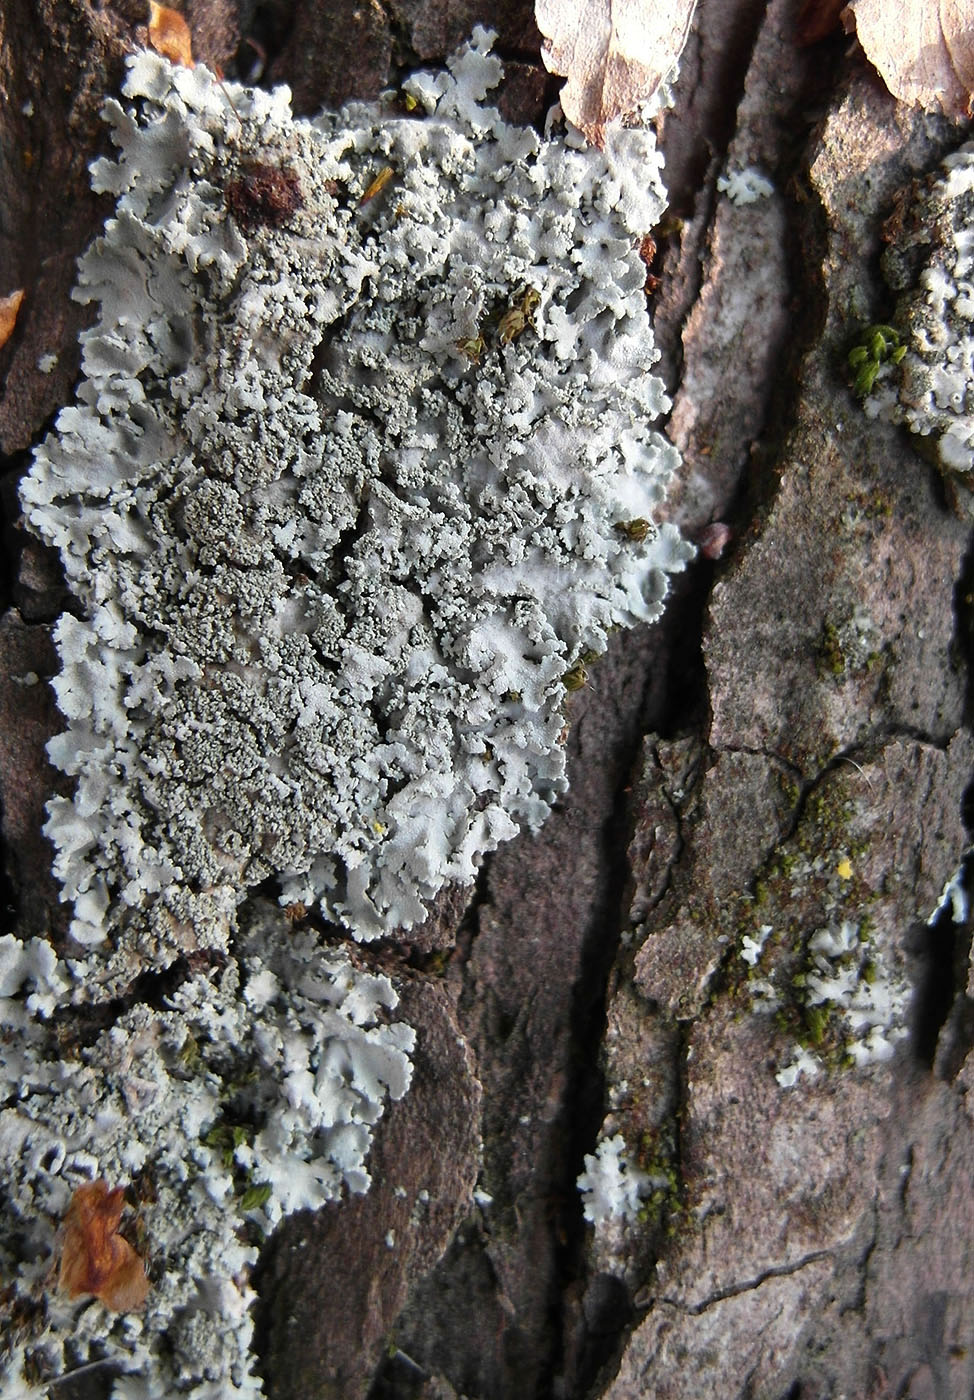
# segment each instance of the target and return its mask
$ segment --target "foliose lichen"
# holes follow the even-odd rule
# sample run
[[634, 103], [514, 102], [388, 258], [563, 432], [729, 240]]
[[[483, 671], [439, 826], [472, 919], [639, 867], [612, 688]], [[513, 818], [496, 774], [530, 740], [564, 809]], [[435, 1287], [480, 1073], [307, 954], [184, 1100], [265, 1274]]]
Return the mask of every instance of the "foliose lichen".
[[55, 632], [63, 669], [53, 685], [69, 727], [49, 751], [77, 791], [52, 803], [47, 827], [78, 943], [105, 946], [105, 980], [123, 978], [172, 946], [223, 948], [244, 892], [274, 875], [282, 902], [314, 906], [364, 940], [411, 925], [445, 881], [470, 882], [485, 851], [544, 819], [565, 784], [564, 682], [585, 655], [603, 652], [610, 630], [658, 616], [668, 575], [691, 554], [673, 526], [653, 524], [677, 455], [649, 424], [666, 406], [643, 290], [639, 242], [663, 209], [659, 154], [648, 131], [612, 131], [604, 154], [508, 125], [482, 100], [503, 71], [482, 30], [443, 75], [406, 82], [421, 117], [361, 104], [310, 122], [291, 118], [286, 90], [250, 91], [142, 52], [130, 60], [124, 91], [135, 105], [105, 104], [120, 156], [94, 162], [94, 188], [118, 196], [115, 215], [81, 261], [78, 298], [98, 305], [98, 321], [83, 337], [83, 379], [21, 487], [28, 524], [59, 551], [81, 616], [64, 615]]
[[883, 257], [883, 270], [891, 287], [901, 294], [894, 319], [905, 348], [898, 361], [873, 376], [876, 385], [866, 406], [869, 413], [906, 423], [913, 432], [930, 439], [942, 469], [965, 478], [974, 468], [974, 146], [971, 142], [947, 157], [938, 173], [913, 187], [886, 228], [890, 244]]
[[[247, 1282], [260, 1238], [285, 1215], [368, 1189], [366, 1162], [372, 1131], [388, 1098], [399, 1100], [409, 1087], [414, 1030], [388, 1018], [398, 999], [388, 978], [356, 969], [341, 949], [324, 947], [310, 930], [292, 929], [274, 904], [253, 900], [234, 940], [233, 954], [188, 976], [157, 1007], [137, 1004], [84, 1044], [63, 1041], [51, 1013], [90, 972], [85, 960], [61, 962], [42, 939], [23, 946], [10, 935], [0, 939], [0, 1012], [6, 1032], [0, 1062], [0, 1188], [5, 1205], [0, 1257], [6, 1291], [0, 1322], [0, 1385], [5, 1396], [17, 1393], [26, 1373], [47, 1381], [99, 1359], [128, 1374], [114, 1386], [116, 1400], [181, 1395], [221, 1397], [262, 1393], [250, 1353], [253, 1291]], [[52, 1268], [57, 1228], [77, 1186], [100, 1178], [133, 1186], [151, 1286], [144, 1312], [113, 1316], [89, 1298], [71, 1302], [57, 1294]], [[34, 1323], [19, 1330], [11, 1320], [19, 1313]]]
[[762, 172], [752, 167], [741, 168], [719, 175], [717, 181], [717, 191], [727, 194], [732, 203], [736, 205], [746, 205], [754, 203], [761, 199], [767, 198], [775, 192], [775, 186]]
[[[129, 60], [125, 104], [105, 104], [119, 158], [93, 163], [94, 188], [118, 196], [114, 215], [81, 261], [78, 298], [96, 304], [76, 404], [63, 410], [21, 488], [28, 525], [60, 551], [75, 606], [55, 629], [62, 667], [54, 686], [67, 726], [49, 750], [76, 790], [52, 802], [47, 826], [72, 919], [65, 957], [40, 940], [0, 939], [2, 1271], [0, 1366], [4, 1396], [43, 1395], [50, 1381], [89, 1364], [115, 1368], [114, 1400], [257, 1395], [248, 1276], [260, 1237], [284, 1215], [366, 1189], [372, 1125], [409, 1084], [413, 1030], [392, 1020], [396, 991], [292, 914], [313, 905], [363, 940], [413, 923], [446, 880], [470, 880], [482, 855], [523, 826], [537, 826], [565, 785], [562, 735], [567, 678], [604, 649], [609, 631], [659, 614], [667, 578], [691, 553], [674, 528], [654, 522], [677, 454], [649, 425], [666, 406], [645, 304], [639, 244], [663, 208], [659, 155], [648, 132], [610, 132], [605, 154], [506, 125], [483, 100], [502, 72], [482, 31], [442, 75], [407, 82], [413, 115], [361, 104], [311, 122], [293, 120], [286, 90], [256, 92], [142, 52]], [[93, 1299], [70, 1302], [55, 1291], [56, 1230], [79, 1184], [126, 1185], [151, 1286], [145, 1312], [111, 1316]], [[158, 973], [150, 1000], [130, 995], [143, 973]], [[277, 906], [253, 891], [274, 876]]]
[[821, 1052], [826, 1046], [847, 1065], [861, 1067], [888, 1061], [907, 1034], [907, 1014], [912, 992], [903, 964], [885, 943], [873, 938], [867, 923], [844, 919], [816, 930], [807, 941], [800, 972], [792, 972], [787, 988], [763, 962], [773, 930], [770, 925], [761, 925], [756, 937], [744, 936], [739, 955], [748, 966], [748, 990], [754, 1011], [775, 1014], [786, 1006], [800, 1013], [805, 1039], [792, 1047], [791, 1057], [775, 1074], [782, 1088], [792, 1088], [802, 1076], [814, 1078], [825, 1068]]
[[657, 1179], [644, 1172], [628, 1158], [625, 1140], [619, 1132], [613, 1136], [600, 1138], [594, 1154], [585, 1154], [583, 1171], [576, 1180], [582, 1199], [584, 1218], [598, 1228], [612, 1221], [633, 1221], [638, 1213], [641, 1199], [651, 1191], [657, 1183]]

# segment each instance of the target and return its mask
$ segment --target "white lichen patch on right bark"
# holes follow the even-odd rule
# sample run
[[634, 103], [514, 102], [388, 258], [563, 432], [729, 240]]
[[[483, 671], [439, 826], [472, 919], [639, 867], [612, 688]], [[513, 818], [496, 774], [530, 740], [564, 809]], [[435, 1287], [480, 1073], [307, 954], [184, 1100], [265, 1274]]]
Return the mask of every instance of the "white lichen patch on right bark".
[[891, 286], [902, 294], [896, 313], [896, 325], [902, 328], [907, 351], [898, 367], [884, 372], [866, 409], [907, 424], [913, 432], [932, 439], [943, 470], [967, 477], [974, 469], [974, 144], [967, 144], [946, 158], [936, 176], [914, 190], [904, 214], [890, 222], [891, 246], [884, 255], [883, 267]]

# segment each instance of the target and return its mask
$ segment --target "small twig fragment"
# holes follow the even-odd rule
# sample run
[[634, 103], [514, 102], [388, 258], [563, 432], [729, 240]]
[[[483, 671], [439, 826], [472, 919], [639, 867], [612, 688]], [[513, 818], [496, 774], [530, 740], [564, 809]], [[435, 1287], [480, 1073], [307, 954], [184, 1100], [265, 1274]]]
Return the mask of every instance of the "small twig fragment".
[[359, 201], [359, 207], [361, 207], [376, 197], [389, 183], [393, 179], [395, 172], [391, 166], [385, 166], [369, 185]]

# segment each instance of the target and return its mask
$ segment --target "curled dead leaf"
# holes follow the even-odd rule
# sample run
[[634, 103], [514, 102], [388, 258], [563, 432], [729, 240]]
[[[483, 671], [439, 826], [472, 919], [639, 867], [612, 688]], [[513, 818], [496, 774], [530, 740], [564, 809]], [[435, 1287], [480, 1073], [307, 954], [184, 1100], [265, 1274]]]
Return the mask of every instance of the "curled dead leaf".
[[854, 25], [861, 46], [893, 96], [902, 101], [953, 116], [968, 116], [974, 87], [974, 19], [970, 0], [851, 0], [842, 14], [843, 22]]
[[74, 1192], [64, 1221], [59, 1286], [71, 1299], [92, 1294], [114, 1312], [134, 1311], [144, 1304], [150, 1287], [142, 1260], [128, 1242], [117, 1232], [124, 1206], [124, 1188], [118, 1186], [111, 1191], [103, 1179], [81, 1186]]
[[25, 294], [23, 289], [19, 289], [4, 297], [0, 297], [0, 349], [8, 341], [13, 332], [21, 304]]
[[549, 71], [568, 78], [560, 98], [565, 115], [595, 144], [602, 147], [607, 123], [634, 113], [641, 104], [652, 97], [677, 60], [685, 44], [697, 0], [536, 0], [536, 21], [546, 40], [541, 54]]
[[148, 29], [149, 44], [157, 53], [173, 62], [189, 68], [194, 68], [191, 32], [187, 21], [178, 11], [149, 0], [150, 15]]

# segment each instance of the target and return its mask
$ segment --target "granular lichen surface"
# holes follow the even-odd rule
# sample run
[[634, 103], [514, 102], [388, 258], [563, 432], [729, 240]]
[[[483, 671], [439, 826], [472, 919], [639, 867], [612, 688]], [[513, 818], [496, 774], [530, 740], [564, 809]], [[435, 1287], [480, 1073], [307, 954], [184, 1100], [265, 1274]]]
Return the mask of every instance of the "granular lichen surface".
[[[8, 1210], [0, 1247], [8, 1306], [0, 1325], [0, 1378], [5, 1396], [34, 1396], [76, 1367], [111, 1367], [115, 1400], [256, 1395], [249, 1274], [261, 1237], [285, 1215], [367, 1189], [371, 1134], [387, 1103], [408, 1091], [416, 1030], [393, 1019], [397, 991], [338, 946], [312, 908], [362, 940], [410, 926], [445, 881], [470, 881], [483, 855], [521, 828], [539, 825], [565, 786], [565, 700], [614, 629], [658, 616], [671, 572], [691, 553], [659, 509], [677, 454], [650, 425], [665, 408], [637, 248], [663, 208], [659, 153], [647, 131], [610, 132], [604, 153], [507, 125], [483, 100], [502, 74], [481, 31], [443, 75], [409, 80], [411, 116], [389, 102], [296, 122], [285, 91], [255, 92], [143, 52], [130, 59], [122, 102], [105, 103], [119, 155], [93, 163], [95, 189], [117, 196], [115, 212], [81, 261], [77, 297], [95, 305], [76, 402], [61, 412], [21, 488], [28, 525], [60, 552], [74, 603], [55, 628], [62, 668], [53, 685], [66, 726], [49, 751], [75, 788], [50, 804], [47, 828], [72, 922], [60, 957], [47, 942], [1, 938], [0, 1187]], [[143, 1312], [119, 1313], [56, 1293], [57, 1229], [79, 1187], [100, 1181], [123, 1198], [151, 1286]], [[136, 977], [164, 972], [150, 1002], [132, 994]]]
[[482, 32], [443, 77], [410, 80], [418, 117], [364, 105], [310, 123], [291, 119], [285, 92], [228, 91], [202, 69], [179, 69], [146, 52], [131, 62], [125, 90], [140, 106], [106, 105], [120, 157], [94, 164], [95, 186], [119, 197], [115, 216], [82, 261], [79, 295], [99, 305], [98, 323], [84, 336], [84, 379], [22, 487], [28, 523], [59, 549], [82, 615], [60, 621], [57, 700], [70, 725], [51, 756], [78, 783], [74, 797], [53, 802], [48, 826], [78, 941], [94, 946], [115, 929], [140, 964], [162, 943], [223, 944], [245, 890], [277, 876], [282, 902], [314, 905], [362, 939], [410, 926], [445, 881], [470, 882], [484, 852], [543, 819], [565, 784], [563, 699], [582, 659], [603, 651], [610, 630], [658, 616], [670, 571], [690, 553], [673, 528], [653, 523], [677, 454], [650, 426], [664, 407], [637, 246], [664, 206], [652, 135], [619, 130], [602, 154], [507, 125], [481, 100], [502, 72]]

